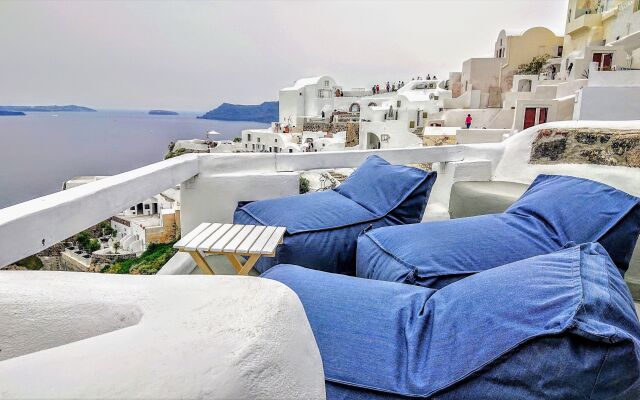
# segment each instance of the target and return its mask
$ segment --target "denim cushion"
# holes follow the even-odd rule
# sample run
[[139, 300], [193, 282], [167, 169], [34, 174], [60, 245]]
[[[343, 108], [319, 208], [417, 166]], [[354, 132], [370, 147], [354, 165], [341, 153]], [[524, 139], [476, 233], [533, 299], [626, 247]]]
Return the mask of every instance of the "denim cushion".
[[598, 244], [585, 244], [491, 269], [461, 280], [440, 290], [329, 274], [293, 266], [280, 266], [267, 272], [264, 277], [282, 282], [297, 293], [303, 304], [322, 355], [329, 398], [395, 398], [389, 394], [404, 396], [436, 396], [440, 399], [481, 398], [610, 398], [617, 395], [621, 398], [638, 398], [640, 394], [640, 327], [628, 289], [604, 248]]
[[278, 249], [275, 258], [262, 258], [254, 267], [262, 273], [276, 264], [289, 263], [326, 271], [354, 275], [357, 237], [365, 228], [419, 223], [422, 218], [430, 192], [436, 178], [436, 173], [408, 167], [391, 165], [379, 157], [371, 156], [336, 190], [254, 202], [239, 206], [234, 215], [234, 223], [257, 225], [283, 226], [287, 228], [283, 244]]
[[622, 274], [626, 271], [640, 230], [640, 199], [601, 183], [573, 177], [540, 175], [520, 199], [504, 213], [405, 226], [384, 228], [368, 231], [359, 238], [357, 253], [357, 276], [366, 278], [414, 284], [434, 288], [441, 288], [468, 275], [526, 258], [555, 251], [563, 247], [566, 243], [600, 242], [609, 253]]

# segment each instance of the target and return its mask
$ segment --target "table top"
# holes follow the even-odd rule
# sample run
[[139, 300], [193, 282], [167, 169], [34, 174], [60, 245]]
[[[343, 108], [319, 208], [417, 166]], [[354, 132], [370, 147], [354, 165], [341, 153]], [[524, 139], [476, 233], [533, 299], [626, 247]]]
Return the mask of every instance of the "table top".
[[277, 247], [282, 241], [286, 231], [285, 227], [211, 223], [203, 223], [181, 238], [173, 247], [179, 250], [188, 252], [199, 251], [206, 253], [227, 253], [245, 255], [274, 255]]

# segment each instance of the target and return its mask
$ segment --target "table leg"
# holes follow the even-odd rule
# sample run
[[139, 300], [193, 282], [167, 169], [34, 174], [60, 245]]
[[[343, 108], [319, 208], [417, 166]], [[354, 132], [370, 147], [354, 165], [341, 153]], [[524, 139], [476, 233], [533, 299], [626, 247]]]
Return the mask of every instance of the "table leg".
[[238, 273], [238, 275], [248, 275], [249, 271], [250, 271], [261, 256], [262, 255], [252, 255], [243, 266], [241, 270]]
[[191, 251], [193, 252], [189, 252], [189, 253], [195, 261], [197, 265], [204, 274], [211, 275], [215, 275], [215, 273], [211, 267], [208, 264], [205, 258], [197, 251]]
[[262, 255], [251, 255], [248, 259], [243, 265], [240, 260], [240, 256], [233, 254], [225, 254], [233, 266], [236, 270], [238, 275], [247, 275]]

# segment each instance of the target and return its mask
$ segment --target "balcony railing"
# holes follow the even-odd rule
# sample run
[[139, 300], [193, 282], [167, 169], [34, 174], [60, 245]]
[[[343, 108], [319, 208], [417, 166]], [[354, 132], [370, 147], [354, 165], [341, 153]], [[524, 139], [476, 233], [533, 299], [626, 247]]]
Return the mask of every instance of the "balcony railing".
[[435, 148], [425, 148], [338, 152], [278, 154], [188, 154], [29, 201], [0, 210], [0, 267], [8, 265], [42, 250], [96, 224], [149, 197], [180, 184], [182, 200], [181, 221], [183, 232], [192, 229], [193, 225], [205, 219], [229, 220], [238, 201], [281, 196], [298, 192], [298, 171], [339, 168], [356, 168], [370, 155], [378, 154], [390, 162], [399, 164], [451, 162], [463, 160], [463, 146], [445, 146]]

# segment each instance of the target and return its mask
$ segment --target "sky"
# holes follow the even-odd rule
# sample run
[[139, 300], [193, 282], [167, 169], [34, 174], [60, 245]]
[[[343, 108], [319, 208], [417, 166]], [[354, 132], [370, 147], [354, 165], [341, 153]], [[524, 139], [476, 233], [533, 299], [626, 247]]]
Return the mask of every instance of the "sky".
[[339, 1], [154, 1], [27, 1], [0, 0], [0, 105], [76, 104], [101, 109], [164, 109], [180, 111], [206, 111], [222, 103], [254, 104], [277, 99], [279, 89], [290, 85], [298, 78], [329, 74], [344, 88], [363, 87], [430, 74], [445, 77], [451, 71], [460, 71], [464, 59], [490, 55], [500, 30], [516, 30], [543, 25], [559, 33], [563, 32], [568, 0], [507, 0]]

